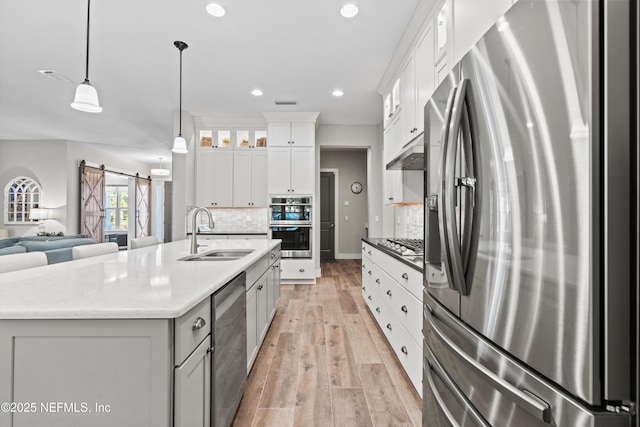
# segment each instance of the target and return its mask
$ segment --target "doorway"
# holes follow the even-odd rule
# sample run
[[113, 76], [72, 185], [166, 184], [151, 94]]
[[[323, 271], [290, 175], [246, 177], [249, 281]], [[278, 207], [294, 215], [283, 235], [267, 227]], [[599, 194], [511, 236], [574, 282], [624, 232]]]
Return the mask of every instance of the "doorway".
[[335, 260], [335, 178], [336, 172], [321, 172], [320, 181], [320, 261], [330, 261]]
[[[334, 259], [357, 259], [361, 257], [361, 239], [367, 236], [368, 224], [368, 187], [367, 183], [368, 169], [368, 153], [366, 149], [346, 148], [334, 148], [330, 149], [320, 148], [320, 182], [318, 211], [322, 213], [326, 204], [334, 214]], [[322, 194], [323, 190], [322, 172], [329, 172], [335, 174], [334, 196], [329, 196], [326, 201]], [[322, 240], [322, 226], [318, 229], [318, 239]], [[323, 242], [321, 240], [319, 247], [324, 248]], [[320, 259], [325, 260], [321, 254]]]

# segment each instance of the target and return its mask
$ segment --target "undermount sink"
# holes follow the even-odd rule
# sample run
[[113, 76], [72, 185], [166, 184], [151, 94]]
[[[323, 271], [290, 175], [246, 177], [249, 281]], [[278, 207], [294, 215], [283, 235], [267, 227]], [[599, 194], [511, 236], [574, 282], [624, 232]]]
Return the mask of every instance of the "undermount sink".
[[179, 259], [179, 261], [228, 261], [237, 260], [243, 258], [255, 251], [251, 249], [215, 249], [213, 250], [198, 254], [193, 254]]

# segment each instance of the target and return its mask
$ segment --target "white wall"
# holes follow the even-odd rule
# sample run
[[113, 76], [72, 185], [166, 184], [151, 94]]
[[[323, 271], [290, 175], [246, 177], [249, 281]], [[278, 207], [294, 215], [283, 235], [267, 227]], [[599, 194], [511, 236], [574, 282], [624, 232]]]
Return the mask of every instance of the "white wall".
[[[10, 179], [22, 175], [32, 177], [39, 182], [43, 190], [42, 206], [54, 209], [53, 214], [54, 220], [45, 222], [47, 231], [61, 231], [67, 234], [75, 234], [79, 232], [79, 162], [85, 160], [90, 164], [99, 165], [104, 164], [107, 169], [134, 174], [138, 173], [142, 176], [149, 176], [150, 166], [143, 163], [129, 160], [122, 152], [122, 148], [99, 144], [94, 144], [61, 140], [1, 140], [0, 145], [0, 189], [4, 193], [4, 189]], [[2, 228], [10, 229], [10, 235], [37, 234], [37, 226], [21, 225], [6, 225], [2, 215]]]
[[5, 188], [9, 181], [18, 176], [26, 176], [32, 178], [40, 184], [42, 188], [41, 206], [54, 209], [53, 214], [55, 221], [47, 221], [47, 230], [67, 232], [67, 177], [64, 172], [66, 169], [67, 141], [61, 140], [17, 141], [1, 140], [0, 145], [0, 191], [2, 191], [2, 207], [1, 228], [8, 229], [10, 236], [23, 235], [37, 235], [37, 224], [21, 225], [5, 224], [4, 207], [6, 202], [4, 192]]

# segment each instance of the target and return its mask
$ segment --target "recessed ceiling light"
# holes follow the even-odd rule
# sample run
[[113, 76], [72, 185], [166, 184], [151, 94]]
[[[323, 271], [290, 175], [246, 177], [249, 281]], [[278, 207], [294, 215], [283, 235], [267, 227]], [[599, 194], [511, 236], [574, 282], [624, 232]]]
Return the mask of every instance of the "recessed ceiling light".
[[337, 89], [332, 92], [332, 95], [336, 97], [340, 97], [344, 95], [344, 92], [341, 90]]
[[256, 89], [252, 90], [251, 94], [255, 96], [262, 96], [263, 94], [263, 92], [259, 89]]
[[358, 13], [358, 7], [354, 4], [346, 4], [341, 8], [340, 12], [342, 16], [346, 18], [350, 18], [355, 17]]
[[223, 6], [219, 4], [215, 3], [211, 3], [207, 4], [206, 9], [208, 13], [215, 17], [220, 17], [224, 16], [226, 12]]

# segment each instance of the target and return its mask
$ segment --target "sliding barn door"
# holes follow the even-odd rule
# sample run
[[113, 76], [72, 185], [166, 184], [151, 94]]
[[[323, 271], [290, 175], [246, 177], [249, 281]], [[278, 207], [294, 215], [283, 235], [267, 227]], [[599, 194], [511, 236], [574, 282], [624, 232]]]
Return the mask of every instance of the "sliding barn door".
[[105, 211], [104, 207], [105, 181], [104, 166], [98, 168], [87, 166], [83, 160], [80, 165], [80, 233], [89, 235], [98, 242], [104, 242], [104, 223]]
[[151, 180], [137, 176], [136, 177], [136, 197], [135, 201], [136, 205], [136, 229], [135, 231], [136, 237], [150, 236], [151, 232], [150, 209], [151, 187]]

